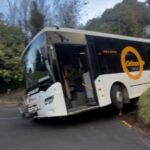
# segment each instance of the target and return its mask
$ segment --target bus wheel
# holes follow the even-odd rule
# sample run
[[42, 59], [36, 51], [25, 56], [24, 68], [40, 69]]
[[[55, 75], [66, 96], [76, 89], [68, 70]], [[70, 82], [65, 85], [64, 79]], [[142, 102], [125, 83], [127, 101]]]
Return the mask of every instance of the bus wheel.
[[123, 91], [121, 87], [122, 86], [120, 86], [117, 84], [116, 84], [112, 86], [111, 91], [111, 95], [112, 105], [118, 110], [122, 110], [124, 102], [124, 96]]

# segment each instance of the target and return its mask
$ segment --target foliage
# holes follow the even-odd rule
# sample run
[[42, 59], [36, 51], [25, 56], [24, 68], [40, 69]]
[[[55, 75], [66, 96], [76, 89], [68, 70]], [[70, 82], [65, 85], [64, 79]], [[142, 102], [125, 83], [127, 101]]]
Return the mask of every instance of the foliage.
[[52, 1], [44, 0], [18, 0], [13, 1], [11, 0], [7, 0], [8, 6], [8, 21], [9, 25], [18, 26], [18, 24], [21, 28], [24, 36], [24, 41], [26, 46], [27, 45], [33, 36], [42, 28], [46, 26], [58, 25], [59, 26], [65, 27], [69, 27], [73, 28], [78, 27], [81, 16], [82, 9], [85, 4], [86, 6], [86, 2], [83, 0], [82, 2], [79, 0], [71, 1], [73, 0], [55, 0], [57, 1], [51, 0]]
[[139, 108], [138, 114], [141, 119], [143, 120], [146, 125], [150, 125], [150, 89], [148, 90], [141, 96], [138, 104]]
[[66, 0], [60, 1], [62, 0], [57, 0], [54, 5], [55, 5], [55, 11], [56, 9], [55, 13], [56, 23], [60, 26], [64, 27], [75, 28], [79, 25], [79, 21], [81, 17], [81, 12], [83, 8], [84, 5], [86, 5], [86, 3], [79, 0], [72, 1]]
[[[21, 82], [23, 78], [22, 75], [21, 56], [21, 52], [24, 47], [24, 43], [26, 45], [36, 33], [44, 27], [47, 26], [51, 25], [56, 23], [56, 20], [60, 26], [66, 27], [76, 27], [80, 19], [81, 3], [79, 0], [75, 1], [69, 1], [65, 0], [61, 2], [57, 0], [58, 4], [57, 3], [58, 11], [53, 9], [57, 8], [53, 6], [53, 2], [55, 1], [41, 0], [19, 0], [17, 1], [7, 0], [8, 7], [7, 14], [7, 18], [5, 13], [5, 17], [1, 12], [0, 15], [0, 86], [0, 92], [5, 91], [9, 88], [16, 88]], [[54, 21], [53, 17], [54, 19], [56, 15], [56, 14], [60, 16]], [[66, 7], [66, 9], [63, 8]]]
[[144, 28], [145, 26], [150, 24], [150, 8], [144, 3], [139, 2], [136, 0], [123, 0], [123, 2], [118, 4], [113, 8], [112, 9], [108, 9], [103, 13], [101, 17], [98, 17], [91, 20], [87, 23], [85, 28], [89, 30], [101, 31], [106, 32], [118, 34], [133, 36], [144, 36]]
[[23, 48], [22, 32], [21, 31], [18, 27], [14, 27], [6, 25], [2, 25], [1, 23], [0, 28], [0, 86], [0, 91], [5, 90], [6, 90], [6, 86], [8, 88], [12, 88], [18, 85], [22, 80], [23, 79], [22, 74], [21, 63], [21, 59], [20, 55]]
[[[27, 45], [31, 39], [36, 33], [33, 33], [35, 30], [36, 27], [39, 28], [38, 26], [40, 25], [41, 21], [44, 21], [41, 23], [45, 26], [48, 26], [52, 24], [52, 11], [51, 9], [52, 1], [44, 0], [17, 0], [13, 1], [11, 0], [7, 0], [8, 6], [8, 8], [7, 13], [8, 11], [7, 18], [8, 24], [14, 26], [20, 26], [22, 30], [23, 34], [24, 40], [25, 45]], [[39, 23], [35, 20], [40, 19], [40, 23]], [[41, 20], [41, 16], [44, 16], [44, 19]], [[40, 30], [37, 30], [37, 31], [38, 32]], [[34, 34], [32, 36], [32, 33]]]
[[45, 18], [44, 13], [43, 15], [39, 8], [36, 2], [34, 1], [33, 0], [31, 11], [30, 23], [31, 27], [31, 31], [32, 37], [36, 35], [44, 26], [45, 20]]
[[149, 4], [150, 4], [150, 0], [145, 1]]

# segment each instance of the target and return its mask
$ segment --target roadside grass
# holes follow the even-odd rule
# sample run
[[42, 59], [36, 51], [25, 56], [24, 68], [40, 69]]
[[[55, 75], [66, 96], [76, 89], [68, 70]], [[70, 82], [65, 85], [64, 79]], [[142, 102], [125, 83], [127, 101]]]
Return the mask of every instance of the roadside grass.
[[15, 106], [13, 105], [18, 105], [20, 102], [22, 98], [22, 96], [23, 96], [25, 91], [24, 88], [19, 88], [19, 89], [12, 91], [8, 92], [10, 93], [0, 94], [0, 106], [13, 106], [11, 105]]
[[140, 98], [138, 104], [138, 116], [141, 121], [145, 123], [144, 124], [149, 126], [150, 124], [150, 89], [149, 89], [144, 93], [143, 94]]

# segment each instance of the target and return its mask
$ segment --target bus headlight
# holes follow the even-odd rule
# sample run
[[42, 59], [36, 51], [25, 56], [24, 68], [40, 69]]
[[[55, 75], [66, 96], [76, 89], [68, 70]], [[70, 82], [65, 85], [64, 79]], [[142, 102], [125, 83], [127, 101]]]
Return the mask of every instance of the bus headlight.
[[52, 96], [45, 99], [45, 105], [50, 104], [53, 102], [54, 96]]

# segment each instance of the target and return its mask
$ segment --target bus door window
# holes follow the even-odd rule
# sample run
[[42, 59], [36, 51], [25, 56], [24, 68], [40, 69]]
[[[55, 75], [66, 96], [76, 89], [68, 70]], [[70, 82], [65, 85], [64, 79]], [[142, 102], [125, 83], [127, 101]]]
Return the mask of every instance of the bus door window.
[[58, 45], [56, 46], [56, 50], [60, 68], [62, 75], [64, 85], [63, 86], [65, 90], [65, 94], [67, 99], [71, 101], [73, 107], [79, 106], [82, 105], [87, 105], [85, 104], [92, 102], [89, 100], [94, 99], [93, 90], [91, 82], [91, 78], [88, 69], [87, 60], [87, 56], [85, 51], [86, 47], [85, 45], [71, 45], [67, 44], [65, 45]]

